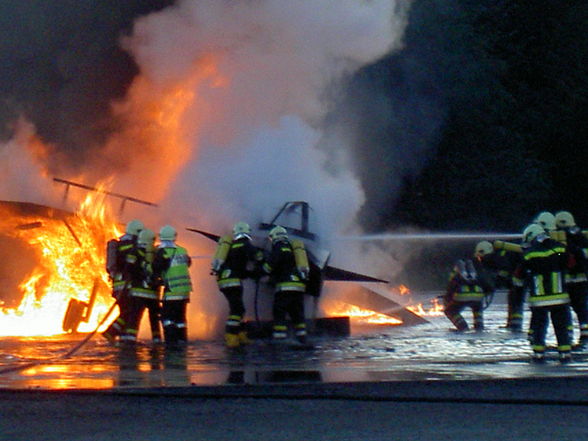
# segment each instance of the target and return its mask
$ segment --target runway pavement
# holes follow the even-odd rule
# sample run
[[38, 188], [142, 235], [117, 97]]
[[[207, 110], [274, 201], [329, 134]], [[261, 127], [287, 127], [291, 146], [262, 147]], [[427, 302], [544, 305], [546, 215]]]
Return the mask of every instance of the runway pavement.
[[[0, 375], [0, 440], [52, 441], [121, 440], [300, 440], [487, 440], [506, 439], [529, 440], [588, 440], [588, 355], [580, 351], [572, 364], [562, 366], [555, 359], [540, 367], [529, 363], [530, 350], [524, 334], [513, 334], [501, 328], [505, 313], [501, 305], [495, 305], [487, 313], [487, 330], [483, 333], [450, 333], [445, 317], [432, 318], [428, 324], [410, 328], [377, 328], [345, 338], [317, 339], [312, 350], [285, 350], [260, 340], [246, 350], [228, 351], [220, 341], [191, 342], [184, 351], [171, 351], [145, 344], [133, 349], [114, 348], [95, 338], [72, 358], [59, 359], [76, 342], [75, 338], [29, 339], [10, 338], [0, 339], [0, 369], [9, 369]], [[42, 359], [40, 363], [21, 369], [9, 370]]]

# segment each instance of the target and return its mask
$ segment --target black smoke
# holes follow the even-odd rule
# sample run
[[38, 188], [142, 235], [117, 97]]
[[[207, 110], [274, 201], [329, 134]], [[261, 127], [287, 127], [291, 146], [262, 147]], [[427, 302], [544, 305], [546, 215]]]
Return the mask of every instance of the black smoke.
[[58, 173], [66, 168], [75, 171], [91, 151], [99, 148], [109, 136], [122, 123], [112, 116], [110, 106], [112, 101], [123, 97], [131, 81], [138, 73], [138, 67], [130, 56], [120, 48], [119, 39], [131, 31], [133, 22], [139, 16], [160, 10], [173, 4], [175, 0], [4, 0], [0, 5], [0, 136], [5, 141], [13, 136], [16, 122], [21, 116], [33, 123], [41, 140], [51, 148], [48, 164], [49, 172]]

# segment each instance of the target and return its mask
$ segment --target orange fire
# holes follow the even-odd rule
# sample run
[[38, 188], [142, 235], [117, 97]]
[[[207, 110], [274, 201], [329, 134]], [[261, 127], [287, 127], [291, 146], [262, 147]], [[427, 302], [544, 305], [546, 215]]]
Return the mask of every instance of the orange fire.
[[359, 325], [398, 325], [402, 324], [402, 321], [387, 315], [378, 313], [374, 311], [363, 309], [355, 305], [339, 302], [333, 302], [332, 308], [330, 311], [330, 315], [335, 316], [349, 316], [352, 324]]
[[405, 285], [402, 284], [398, 286], [397, 289], [400, 295], [405, 295], [410, 294], [410, 289]]
[[107, 240], [120, 235], [101, 194], [89, 194], [82, 203], [77, 213], [73, 214], [56, 210], [46, 210], [46, 213], [39, 213], [29, 207], [15, 213], [3, 212], [2, 234], [23, 241], [26, 246], [32, 250], [36, 258], [36, 266], [17, 287], [23, 295], [20, 304], [14, 308], [4, 307], [0, 308], [0, 336], [49, 336], [63, 333], [62, 322], [70, 299], [87, 302], [93, 289], [97, 290], [96, 300], [87, 321], [79, 324], [78, 331], [87, 332], [94, 330], [113, 302], [109, 294], [109, 283], [105, 268], [105, 245]]
[[443, 316], [443, 305], [439, 302], [437, 298], [433, 298], [430, 303], [430, 307], [425, 308], [422, 303], [412, 306], [408, 306], [407, 309], [416, 314], [423, 317], [428, 316]]
[[[419, 303], [415, 305], [408, 306], [405, 308], [414, 313], [422, 317], [431, 316], [438, 316], [443, 315], [443, 305], [439, 302], [437, 298], [433, 298], [430, 303], [428, 307], [423, 306], [423, 303]], [[401, 284], [393, 290], [403, 296], [412, 294], [410, 290], [406, 285]]]

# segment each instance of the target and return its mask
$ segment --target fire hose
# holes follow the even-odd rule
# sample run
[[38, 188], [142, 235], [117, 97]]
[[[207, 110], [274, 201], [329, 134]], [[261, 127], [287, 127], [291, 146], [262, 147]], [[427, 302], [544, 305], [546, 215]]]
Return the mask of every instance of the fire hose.
[[80, 349], [97, 333], [99, 328], [106, 322], [117, 304], [115, 301], [104, 317], [92, 332], [91, 332], [81, 341], [71, 349], [63, 354], [46, 359], [36, 360], [15, 366], [10, 366], [0, 369], [0, 374], [18, 371], [32, 367], [60, 360], [64, 360], [69, 358], [75, 354]]

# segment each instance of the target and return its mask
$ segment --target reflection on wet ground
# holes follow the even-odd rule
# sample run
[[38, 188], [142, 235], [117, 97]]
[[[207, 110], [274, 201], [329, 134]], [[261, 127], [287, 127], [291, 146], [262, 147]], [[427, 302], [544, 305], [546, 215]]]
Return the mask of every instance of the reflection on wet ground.
[[[584, 375], [588, 373], [588, 352], [575, 352], [573, 364], [562, 366], [554, 359], [542, 367], [529, 364], [530, 349], [524, 333], [514, 334], [502, 328], [506, 314], [503, 305], [493, 305], [486, 313], [487, 330], [481, 333], [457, 333], [450, 331], [450, 325], [446, 317], [429, 317], [430, 323], [409, 327], [380, 327], [353, 329], [354, 336], [343, 338], [316, 338], [312, 348], [273, 345], [269, 342], [259, 340], [244, 349], [227, 350], [220, 341], [193, 341], [180, 350], [144, 344], [131, 348], [114, 348], [96, 336], [70, 358], [62, 359], [64, 355], [84, 337], [63, 336], [50, 338], [0, 338], [0, 388], [85, 389], [125, 388], [282, 383], [337, 382], [511, 378]], [[554, 344], [554, 337], [550, 334], [548, 342]]]

